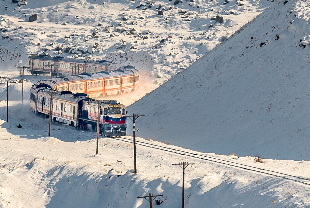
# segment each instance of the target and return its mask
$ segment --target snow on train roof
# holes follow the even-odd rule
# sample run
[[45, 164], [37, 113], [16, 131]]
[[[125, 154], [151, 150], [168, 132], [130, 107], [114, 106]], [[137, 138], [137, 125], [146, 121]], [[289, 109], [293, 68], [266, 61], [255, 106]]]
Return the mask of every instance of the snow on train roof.
[[78, 75], [74, 75], [68, 76], [64, 78], [53, 78], [57, 83], [57, 84], [75, 81], [91, 80], [95, 79], [99, 79], [117, 77], [129, 75], [136, 75], [138, 74], [136, 69], [135, 68], [132, 70], [122, 70], [120, 69], [112, 71], [105, 71], [99, 72], [92, 74], [83, 73]]
[[54, 88], [57, 85], [66, 83], [71, 82], [83, 81], [90, 80], [100, 79], [116, 77], [124, 76], [129, 75], [136, 75], [139, 73], [138, 72], [135, 68], [131, 66], [129, 68], [128, 66], [112, 71], [104, 71], [92, 74], [83, 73], [78, 75], [73, 75], [62, 78], [53, 77], [52, 80], [42, 80], [38, 81], [37, 85], [40, 83], [48, 84]]
[[106, 60], [98, 60], [100, 61], [92, 60], [79, 59], [73, 58], [67, 58], [60, 56], [53, 57], [48, 55], [43, 54], [41, 55], [35, 55], [27, 57], [30, 59], [46, 60], [55, 61], [72, 62], [76, 63], [91, 64], [97, 64], [101, 65], [108, 66], [112, 63], [111, 62]]

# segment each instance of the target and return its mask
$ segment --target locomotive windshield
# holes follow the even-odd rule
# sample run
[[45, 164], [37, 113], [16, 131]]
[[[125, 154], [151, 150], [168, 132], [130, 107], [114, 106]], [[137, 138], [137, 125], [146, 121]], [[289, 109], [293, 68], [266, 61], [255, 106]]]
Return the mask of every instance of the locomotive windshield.
[[121, 107], [109, 107], [104, 109], [104, 113], [105, 115], [112, 114], [121, 114]]

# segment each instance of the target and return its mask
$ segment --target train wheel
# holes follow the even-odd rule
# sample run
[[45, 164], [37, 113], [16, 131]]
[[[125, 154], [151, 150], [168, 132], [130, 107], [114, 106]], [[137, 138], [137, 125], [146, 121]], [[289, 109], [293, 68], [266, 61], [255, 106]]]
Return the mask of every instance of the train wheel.
[[93, 130], [92, 125], [93, 124], [86, 124], [86, 129], [90, 131], [92, 131]]
[[92, 124], [92, 130], [96, 132], [97, 130], [97, 124]]

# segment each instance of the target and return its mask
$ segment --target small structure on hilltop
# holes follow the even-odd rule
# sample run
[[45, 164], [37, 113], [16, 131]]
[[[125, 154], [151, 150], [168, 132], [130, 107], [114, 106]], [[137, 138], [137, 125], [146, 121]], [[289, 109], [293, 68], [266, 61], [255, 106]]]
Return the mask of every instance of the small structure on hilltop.
[[38, 19], [38, 15], [36, 14], [34, 14], [29, 17], [29, 22], [33, 22], [37, 20]]
[[13, 3], [17, 3], [19, 7], [20, 6], [23, 5], [27, 5], [27, 1], [25, 0], [12, 0]]

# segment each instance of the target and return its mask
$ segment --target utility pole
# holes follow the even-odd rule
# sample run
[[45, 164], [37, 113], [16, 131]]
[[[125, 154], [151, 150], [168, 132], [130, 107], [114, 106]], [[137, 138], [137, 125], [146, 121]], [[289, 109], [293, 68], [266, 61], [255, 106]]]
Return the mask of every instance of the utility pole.
[[152, 195], [150, 192], [149, 195], [143, 196], [139, 196], [136, 198], [143, 198], [147, 200], [147, 197], [149, 202], [150, 202], [150, 208], [153, 208], [152, 203], [152, 198], [154, 198], [154, 199], [159, 196], [164, 196], [162, 195]]
[[134, 152], [134, 171], [135, 175], [137, 173], [136, 162], [136, 137], [135, 139], [136, 134], [135, 123], [137, 118], [139, 118], [141, 116], [146, 116], [144, 115], [140, 115], [134, 114], [131, 116], [126, 116], [128, 117], [132, 117], [133, 119], [133, 136]]
[[52, 75], [52, 67], [55, 65], [52, 64], [50, 65], [51, 69], [51, 80], [53, 76]]
[[100, 116], [100, 104], [99, 100], [97, 100], [98, 106], [97, 122], [97, 135], [96, 150], [96, 156], [98, 154], [98, 150], [99, 140], [99, 133], [100, 129], [99, 131]]
[[23, 91], [24, 85], [23, 87], [24, 83], [24, 70], [25, 68], [29, 68], [31, 67], [21, 66], [23, 67], [19, 67], [17, 68], [22, 68], [22, 105], [23, 103], [23, 93], [24, 89]]
[[9, 106], [8, 104], [9, 100], [8, 102], [9, 98], [9, 80], [7, 77], [7, 123], [9, 120], [9, 108], [8, 110]]
[[[191, 163], [186, 162], [182, 162], [177, 164], [171, 164], [174, 165], [178, 165], [182, 167], [183, 171], [182, 187], [182, 208], [185, 208], [185, 192], [184, 188], [185, 174], [185, 170], [189, 165]], [[192, 162], [191, 164], [193, 164]]]
[[50, 99], [50, 103], [49, 118], [49, 130], [48, 135], [50, 138], [51, 134], [51, 130], [52, 116], [53, 102], [53, 92], [51, 88], [50, 91], [50, 95], [51, 95]]

